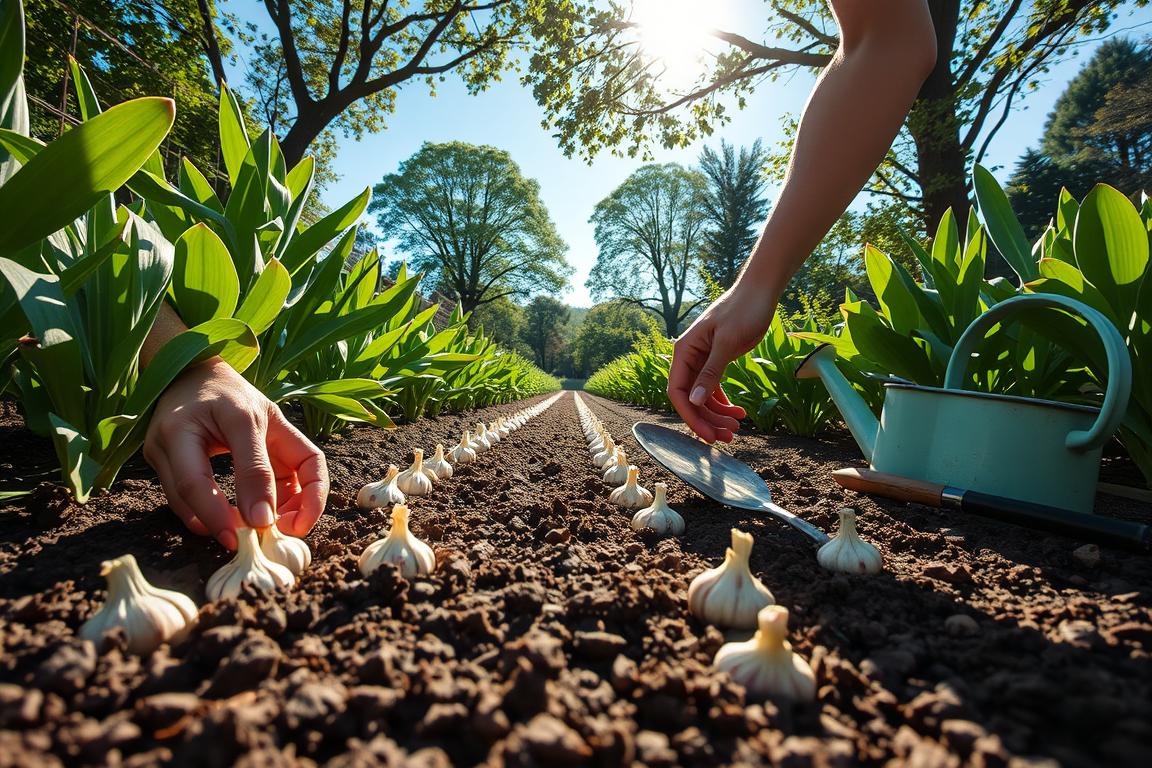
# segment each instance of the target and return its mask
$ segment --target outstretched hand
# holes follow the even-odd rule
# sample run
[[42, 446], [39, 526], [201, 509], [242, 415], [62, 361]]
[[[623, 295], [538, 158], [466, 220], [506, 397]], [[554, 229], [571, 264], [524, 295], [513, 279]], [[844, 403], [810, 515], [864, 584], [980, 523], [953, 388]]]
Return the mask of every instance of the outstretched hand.
[[686, 332], [675, 342], [668, 384], [668, 395], [673, 405], [688, 426], [706, 442], [731, 442], [742, 418], [746, 415], [744, 409], [731, 404], [720, 385], [728, 363], [752, 349], [764, 337], [775, 311], [775, 299], [768, 290], [743, 288], [739, 282], [703, 312]]
[[[143, 454], [158, 474], [172, 509], [195, 534], [214, 536], [225, 548], [236, 549], [236, 527], [262, 528], [275, 523], [289, 535], [304, 536], [322, 514], [330, 485], [323, 453], [289, 423], [278, 407], [223, 361], [216, 359], [191, 367], [174, 380], [158, 402], [145, 439]], [[209, 457], [230, 452], [233, 460], [237, 508], [232, 506], [215, 481]]]

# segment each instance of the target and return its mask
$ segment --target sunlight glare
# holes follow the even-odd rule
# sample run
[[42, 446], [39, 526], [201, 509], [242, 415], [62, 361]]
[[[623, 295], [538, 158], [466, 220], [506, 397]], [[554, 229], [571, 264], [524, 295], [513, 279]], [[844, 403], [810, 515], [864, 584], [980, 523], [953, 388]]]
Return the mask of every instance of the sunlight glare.
[[676, 90], [690, 87], [705, 72], [710, 44], [715, 42], [708, 31], [721, 25], [720, 10], [727, 4], [718, 0], [634, 0], [632, 19], [637, 25], [641, 50], [647, 59], [658, 62], [664, 67], [660, 80], [665, 87]]

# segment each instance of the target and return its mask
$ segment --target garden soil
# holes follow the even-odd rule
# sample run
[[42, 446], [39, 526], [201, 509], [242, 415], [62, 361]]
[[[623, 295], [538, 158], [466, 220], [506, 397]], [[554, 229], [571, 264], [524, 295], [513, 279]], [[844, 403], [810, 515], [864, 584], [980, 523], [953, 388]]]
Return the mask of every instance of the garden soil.
[[[461, 428], [518, 406], [426, 420], [390, 432], [362, 427], [324, 444], [334, 487], [326, 513], [308, 538], [315, 559], [293, 591], [206, 604], [189, 638], [143, 659], [127, 655], [114, 635], [103, 653], [74, 635], [105, 597], [100, 561], [132, 552], [154, 585], [184, 590], [202, 605], [205, 579], [229, 557], [216, 543], [185, 533], [145, 466], [133, 462], [110, 492], [79, 508], [46, 485], [31, 497], [0, 507], [0, 765], [242, 766], [313, 765], [704, 766], [708, 765], [1152, 766], [1152, 559], [968, 516], [858, 496], [833, 484], [831, 470], [864, 464], [846, 435], [817, 439], [740, 435], [731, 450], [766, 478], [778, 503], [830, 531], [842, 505], [858, 509], [860, 534], [880, 546], [886, 570], [871, 578], [822, 571], [807, 540], [773, 519], [723, 508], [667, 475], [636, 446], [629, 429], [636, 419], [672, 421], [669, 417], [585, 397], [642, 470], [640, 483], [668, 482], [670, 503], [687, 519], [687, 534], [671, 539], [630, 530], [630, 515], [612, 506], [587, 453], [570, 393], [413, 507], [413, 530], [434, 548], [439, 566], [432, 577], [403, 579], [392, 565], [362, 579], [356, 558], [389, 524], [385, 510], [359, 511], [352, 502], [359, 486], [409, 458], [411, 448], [455, 441]], [[752, 568], [791, 612], [792, 647], [815, 668], [819, 701], [801, 705], [747, 700], [742, 688], [709, 667], [726, 635], [687, 614], [685, 591], [694, 574], [721, 561], [733, 526], [755, 534]], [[0, 471], [8, 487], [50, 472], [51, 449], [10, 417], [0, 422]], [[1148, 505], [1101, 497], [1101, 512], [1152, 522]]]

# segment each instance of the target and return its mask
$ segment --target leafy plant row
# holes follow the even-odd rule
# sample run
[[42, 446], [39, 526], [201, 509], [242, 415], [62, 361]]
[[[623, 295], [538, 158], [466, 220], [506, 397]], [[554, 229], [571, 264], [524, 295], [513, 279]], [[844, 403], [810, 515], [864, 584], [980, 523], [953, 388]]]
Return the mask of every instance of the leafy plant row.
[[[349, 267], [359, 219], [369, 200], [369, 190], [311, 223], [304, 221], [315, 183], [311, 156], [289, 169], [271, 130], [251, 140], [238, 99], [225, 88], [221, 94], [219, 140], [230, 189], [221, 195], [186, 158], [169, 178], [158, 150], [174, 121], [175, 103], [165, 98], [142, 98], [104, 109], [82, 68], [70, 62], [83, 121], [47, 146], [28, 135], [28, 111], [22, 80], [24, 41], [21, 3], [4, 3], [0, 26], [0, 246], [0, 394], [17, 398], [30, 429], [53, 438], [65, 482], [79, 501], [113, 481], [121, 466], [142, 444], [152, 406], [171, 381], [187, 366], [218, 354], [276, 403], [299, 403], [307, 431], [314, 436], [329, 434], [351, 421], [391, 427], [393, 415], [412, 420], [426, 414], [484, 406], [558, 389], [560, 384], [519, 356], [500, 350], [457, 311], [445, 328], [434, 327], [435, 306], [422, 308], [417, 277], [402, 269], [393, 285], [383, 289], [381, 257], [374, 250]], [[190, 329], [169, 341], [143, 370], [138, 359], [143, 344], [163, 303], [170, 303]]]

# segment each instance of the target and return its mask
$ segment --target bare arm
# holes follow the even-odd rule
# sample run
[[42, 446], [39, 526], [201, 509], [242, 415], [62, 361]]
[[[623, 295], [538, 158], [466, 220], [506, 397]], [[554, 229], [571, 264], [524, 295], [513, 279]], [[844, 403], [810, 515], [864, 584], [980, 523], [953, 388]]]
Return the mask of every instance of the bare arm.
[[727, 364], [756, 345], [766, 332], [787, 282], [854, 198], [886, 154], [922, 84], [936, 62], [935, 33], [925, 0], [830, 0], [841, 31], [841, 46], [815, 85], [800, 122], [786, 179], [762, 234], [736, 283], [700, 316], [676, 343], [668, 388], [669, 397], [684, 421], [706, 441], [730, 441], [744, 411], [729, 404], [719, 385]]

